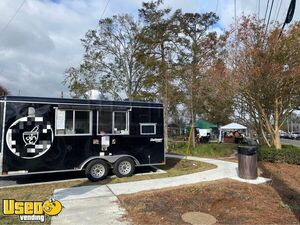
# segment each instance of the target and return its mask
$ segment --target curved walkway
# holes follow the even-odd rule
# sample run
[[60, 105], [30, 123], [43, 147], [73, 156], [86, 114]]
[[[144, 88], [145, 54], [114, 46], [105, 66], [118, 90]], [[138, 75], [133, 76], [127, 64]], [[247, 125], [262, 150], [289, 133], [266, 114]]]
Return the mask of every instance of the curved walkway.
[[[124, 183], [113, 184], [107, 185], [112, 191], [116, 195], [127, 194], [134, 193], [142, 191], [158, 189], [183, 185], [197, 183], [205, 181], [210, 181], [228, 178], [228, 179], [232, 179], [253, 184], [258, 184], [267, 182], [270, 179], [259, 177], [254, 180], [248, 180], [239, 178], [237, 169], [238, 167], [237, 163], [219, 160], [213, 159], [203, 158], [188, 156], [187, 159], [191, 160], [200, 161], [213, 164], [217, 166], [217, 168], [201, 172], [194, 173], [180, 176], [164, 178], [147, 180], [132, 182], [124, 184]], [[167, 157], [180, 158], [185, 158], [184, 156], [174, 155], [167, 155]]]
[[[213, 164], [217, 166], [217, 168], [201, 172], [181, 176], [147, 180], [124, 183], [101, 185], [84, 186], [64, 189], [58, 189], [54, 191], [54, 198], [59, 200], [63, 203], [64, 208], [60, 215], [52, 218], [52, 224], [107, 224], [111, 225], [126, 224], [130, 223], [127, 221], [122, 221], [121, 219], [124, 214], [124, 209], [120, 208], [116, 195], [126, 194], [177, 186], [197, 183], [205, 181], [210, 181], [222, 179], [232, 179], [253, 184], [258, 184], [268, 182], [270, 179], [259, 177], [255, 180], [247, 180], [239, 178], [237, 174], [237, 163], [213, 159], [203, 158], [188, 156], [187, 159], [192, 160], [205, 162]], [[167, 157], [180, 158], [184, 158], [183, 156], [173, 155], [167, 155]]]

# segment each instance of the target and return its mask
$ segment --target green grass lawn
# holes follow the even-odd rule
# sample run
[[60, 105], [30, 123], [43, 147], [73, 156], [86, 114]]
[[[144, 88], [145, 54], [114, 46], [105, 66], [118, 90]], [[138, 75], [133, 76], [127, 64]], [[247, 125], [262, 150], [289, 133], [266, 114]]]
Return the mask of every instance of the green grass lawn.
[[196, 144], [196, 146], [194, 149], [191, 145], [189, 152], [187, 150], [188, 146], [186, 143], [182, 142], [171, 142], [169, 145], [169, 152], [171, 153], [175, 153], [184, 155], [188, 154], [188, 155], [204, 157], [216, 158], [221, 157], [228, 157], [232, 155], [235, 149], [236, 150], [237, 149], [237, 145], [236, 144], [224, 143], [216, 143], [200, 144]]

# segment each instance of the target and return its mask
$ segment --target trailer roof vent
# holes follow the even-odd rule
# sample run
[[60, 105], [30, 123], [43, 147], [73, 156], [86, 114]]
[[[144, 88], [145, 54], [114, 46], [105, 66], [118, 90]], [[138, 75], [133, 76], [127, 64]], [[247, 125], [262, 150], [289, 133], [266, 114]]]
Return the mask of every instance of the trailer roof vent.
[[35, 108], [33, 107], [28, 107], [28, 116], [30, 117], [34, 117], [35, 115]]
[[97, 90], [93, 90], [95, 89], [91, 90], [90, 90], [85, 93], [87, 95], [88, 99], [97, 100], [101, 99], [100, 98], [100, 92]]
[[88, 99], [95, 100], [113, 100], [113, 99], [112, 95], [108, 94], [105, 95], [99, 91], [97, 90], [94, 89], [90, 90], [85, 93]]

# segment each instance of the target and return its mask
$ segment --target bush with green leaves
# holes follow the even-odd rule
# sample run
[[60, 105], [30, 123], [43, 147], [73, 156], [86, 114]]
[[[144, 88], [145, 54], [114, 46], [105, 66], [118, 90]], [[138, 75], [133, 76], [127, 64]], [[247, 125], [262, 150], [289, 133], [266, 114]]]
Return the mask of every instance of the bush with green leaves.
[[259, 161], [276, 162], [293, 164], [297, 164], [300, 165], [300, 148], [290, 145], [283, 145], [282, 149], [280, 150], [276, 150], [275, 148], [264, 146], [260, 146], [257, 153]]

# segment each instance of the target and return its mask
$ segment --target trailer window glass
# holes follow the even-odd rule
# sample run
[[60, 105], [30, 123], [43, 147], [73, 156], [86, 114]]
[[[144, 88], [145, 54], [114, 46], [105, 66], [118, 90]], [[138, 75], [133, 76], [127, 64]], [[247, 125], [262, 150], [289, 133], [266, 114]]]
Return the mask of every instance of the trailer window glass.
[[90, 133], [90, 112], [88, 111], [75, 111], [75, 134], [86, 134]]
[[156, 134], [156, 124], [140, 124], [140, 133], [141, 135], [145, 135]]
[[117, 134], [128, 134], [128, 122], [127, 113], [129, 112], [114, 112], [114, 133]]
[[73, 132], [73, 111], [67, 110], [65, 112], [65, 134], [72, 134]]
[[56, 135], [63, 135], [84, 134], [90, 134], [91, 132], [91, 120], [90, 111], [76, 110], [64, 110], [58, 109], [56, 113]]
[[98, 133], [103, 134], [111, 134], [112, 132], [112, 112], [110, 111], [99, 111], [98, 116]]

